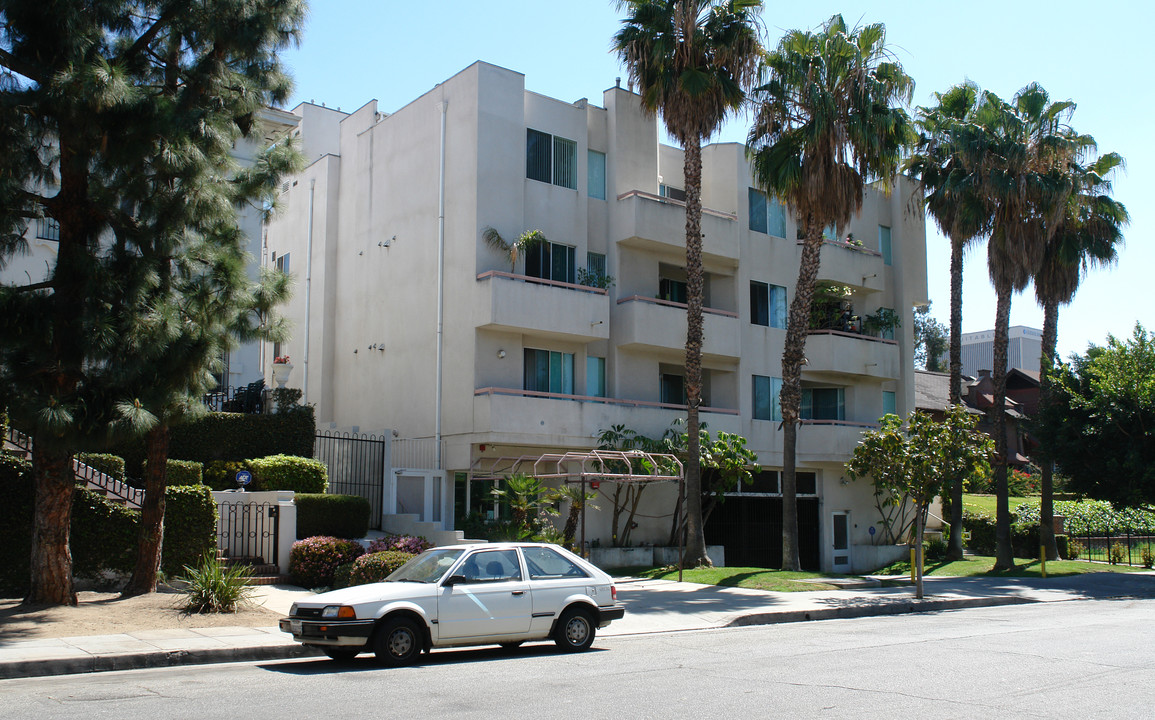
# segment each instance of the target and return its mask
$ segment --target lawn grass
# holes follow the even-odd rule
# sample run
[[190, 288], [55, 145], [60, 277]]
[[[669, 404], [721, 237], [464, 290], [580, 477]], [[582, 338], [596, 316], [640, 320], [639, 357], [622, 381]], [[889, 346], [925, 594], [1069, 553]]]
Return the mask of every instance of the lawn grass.
[[[982, 512], [988, 515], [992, 518], [996, 516], [996, 495], [974, 494], [964, 494], [963, 499], [964, 508], [977, 512]], [[1032, 498], [1022, 497], [1008, 497], [1009, 508], [1012, 513], [1020, 504]]]
[[[985, 577], [1042, 577], [1039, 560], [1015, 559], [1016, 567], [1012, 570], [996, 572], [992, 570], [996, 559], [992, 556], [969, 556], [963, 560], [950, 562], [946, 561], [931, 562], [924, 564], [924, 576]], [[1047, 577], [1061, 577], [1096, 572], [1128, 572], [1143, 571], [1144, 568], [1076, 560], [1072, 561], [1061, 560], [1046, 562]], [[875, 572], [876, 575], [910, 575], [911, 562], [904, 560], [892, 564]]]
[[[796, 572], [750, 567], [721, 567], [717, 568], [696, 568], [683, 570], [683, 581], [687, 582], [719, 586], [738, 587], [777, 592], [799, 592], [837, 589], [836, 586], [820, 581], [831, 576], [815, 572]], [[611, 571], [613, 576], [628, 576], [670, 580], [678, 580], [678, 571], [676, 567], [650, 568], [619, 568]]]

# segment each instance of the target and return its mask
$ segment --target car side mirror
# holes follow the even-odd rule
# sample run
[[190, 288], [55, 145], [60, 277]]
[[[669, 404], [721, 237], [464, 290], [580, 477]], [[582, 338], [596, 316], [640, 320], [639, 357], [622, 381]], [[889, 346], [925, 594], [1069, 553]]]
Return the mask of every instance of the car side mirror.
[[451, 587], [457, 584], [462, 584], [468, 582], [465, 576], [460, 574], [456, 574], [449, 577], [442, 585], [446, 587]]

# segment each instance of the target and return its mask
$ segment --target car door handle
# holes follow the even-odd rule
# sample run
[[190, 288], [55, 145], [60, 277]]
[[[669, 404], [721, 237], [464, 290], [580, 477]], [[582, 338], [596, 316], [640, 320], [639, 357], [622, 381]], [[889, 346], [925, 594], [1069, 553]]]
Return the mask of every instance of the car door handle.
[[520, 596], [525, 594], [525, 590], [514, 590], [513, 592], [512, 590], [512, 595], [516, 596]]

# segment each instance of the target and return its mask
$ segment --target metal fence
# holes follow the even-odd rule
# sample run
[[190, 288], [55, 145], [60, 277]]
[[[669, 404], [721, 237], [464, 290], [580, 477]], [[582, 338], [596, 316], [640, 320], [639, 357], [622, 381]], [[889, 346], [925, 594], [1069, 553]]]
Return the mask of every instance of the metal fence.
[[369, 434], [333, 431], [322, 431], [315, 435], [314, 457], [327, 465], [329, 477], [328, 493], [354, 495], [365, 498], [370, 504], [370, 527], [380, 531], [384, 500], [383, 483], [389, 460], [387, 438]]
[[1124, 530], [1082, 534], [1068, 533], [1069, 554], [1073, 556], [1077, 553], [1077, 559], [1139, 566], [1149, 564], [1145, 558], [1155, 558], [1155, 533], [1149, 530], [1134, 531], [1129, 529]]
[[225, 557], [255, 561], [259, 558], [266, 564], [278, 564], [278, 505], [271, 503], [219, 502], [218, 507], [219, 519], [217, 527], [218, 539], [218, 547]]
[[261, 380], [250, 384], [237, 387], [228, 386], [206, 393], [202, 396], [202, 401], [210, 411], [219, 412], [231, 412], [251, 414], [257, 414], [272, 411], [271, 392]]

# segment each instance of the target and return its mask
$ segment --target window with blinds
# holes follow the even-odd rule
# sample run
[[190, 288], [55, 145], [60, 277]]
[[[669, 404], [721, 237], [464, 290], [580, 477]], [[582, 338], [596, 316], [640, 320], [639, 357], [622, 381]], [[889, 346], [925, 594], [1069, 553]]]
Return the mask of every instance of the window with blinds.
[[527, 178], [575, 190], [577, 186], [577, 142], [532, 129], [527, 129], [526, 174]]

